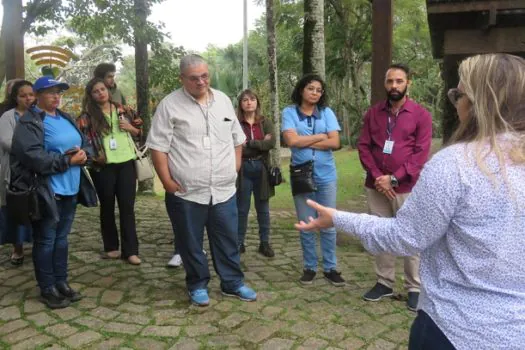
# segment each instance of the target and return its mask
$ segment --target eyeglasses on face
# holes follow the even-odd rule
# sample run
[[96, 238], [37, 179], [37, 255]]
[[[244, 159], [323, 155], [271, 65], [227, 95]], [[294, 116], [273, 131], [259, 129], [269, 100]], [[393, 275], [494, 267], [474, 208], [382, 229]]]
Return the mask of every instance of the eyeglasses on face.
[[320, 88], [316, 88], [312, 86], [308, 86], [305, 88], [308, 92], [313, 93], [323, 94], [324, 92], [324, 90]]
[[209, 80], [209, 75], [210, 74], [206, 73], [199, 76], [195, 75], [185, 76], [189, 81], [193, 83], [197, 83], [201, 81], [206, 82]]
[[461, 91], [457, 88], [453, 88], [448, 91], [447, 96], [452, 104], [456, 106], [460, 98], [466, 95], [465, 93]]

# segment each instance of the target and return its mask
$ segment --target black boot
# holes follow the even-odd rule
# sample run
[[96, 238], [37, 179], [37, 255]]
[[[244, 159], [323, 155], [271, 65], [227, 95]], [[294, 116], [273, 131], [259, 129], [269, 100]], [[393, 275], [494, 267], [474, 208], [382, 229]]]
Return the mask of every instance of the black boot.
[[261, 254], [267, 257], [274, 257], [274, 252], [269, 243], [270, 242], [261, 242], [258, 250]]
[[56, 288], [60, 293], [62, 295], [68, 299], [72, 302], [80, 301], [83, 297], [81, 294], [70, 287], [67, 282], [59, 282], [57, 283], [56, 284]]
[[49, 308], [54, 309], [58, 309], [67, 307], [70, 305], [70, 301], [61, 294], [56, 287], [53, 286], [45, 291], [41, 291], [41, 299]]

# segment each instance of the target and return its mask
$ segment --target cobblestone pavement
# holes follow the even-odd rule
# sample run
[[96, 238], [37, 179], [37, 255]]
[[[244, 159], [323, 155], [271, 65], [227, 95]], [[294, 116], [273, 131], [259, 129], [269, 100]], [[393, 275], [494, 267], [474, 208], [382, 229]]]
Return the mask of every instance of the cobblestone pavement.
[[11, 247], [0, 247], [0, 349], [7, 349], [177, 349], [228, 348], [264, 349], [406, 349], [408, 333], [414, 314], [406, 310], [404, 301], [392, 300], [370, 303], [362, 301], [361, 295], [375, 283], [371, 257], [354, 240], [340, 239], [338, 250], [339, 268], [347, 282], [347, 286], [338, 288], [330, 285], [318, 275], [312, 286], [302, 286], [298, 281], [301, 271], [301, 251], [297, 232], [292, 229], [294, 213], [282, 211], [272, 213], [272, 228], [271, 239], [276, 255], [272, 260], [257, 254], [258, 239], [255, 228], [251, 224], [247, 239], [247, 252], [241, 257], [247, 283], [258, 291], [258, 300], [252, 304], [221, 296], [217, 276], [213, 273], [209, 287], [211, 302], [209, 307], [202, 308], [190, 306], [184, 286], [184, 270], [170, 269], [165, 266], [172, 254], [173, 238], [163, 201], [157, 198], [141, 197], [137, 205], [137, 217], [142, 265], [132, 266], [122, 261], [100, 260], [101, 242], [98, 226], [98, 209], [79, 209], [70, 238], [69, 280], [72, 286], [79, 289], [86, 298], [63, 310], [50, 311], [39, 300], [30, 257], [30, 246], [25, 247], [26, 261], [22, 267], [12, 267], [7, 260]]

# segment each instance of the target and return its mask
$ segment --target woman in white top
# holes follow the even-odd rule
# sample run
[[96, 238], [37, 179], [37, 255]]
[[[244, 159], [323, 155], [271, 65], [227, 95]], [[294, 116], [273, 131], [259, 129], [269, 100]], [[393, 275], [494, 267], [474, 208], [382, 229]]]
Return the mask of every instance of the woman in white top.
[[318, 219], [296, 224], [298, 229], [317, 229], [334, 225], [338, 230], [358, 236], [367, 250], [374, 254], [385, 252], [406, 256], [421, 253], [421, 278], [423, 287], [418, 307], [418, 315], [411, 329], [409, 349], [523, 349], [525, 342], [525, 242], [525, 101], [525, 59], [505, 54], [491, 54], [471, 57], [462, 62], [459, 68], [460, 83], [456, 89], [451, 89], [449, 97], [456, 107], [459, 117], [459, 126], [452, 138], [450, 145], [436, 154], [425, 166], [419, 180], [410, 196], [395, 218], [381, 218], [367, 215], [342, 212], [309, 202], [320, 213]]

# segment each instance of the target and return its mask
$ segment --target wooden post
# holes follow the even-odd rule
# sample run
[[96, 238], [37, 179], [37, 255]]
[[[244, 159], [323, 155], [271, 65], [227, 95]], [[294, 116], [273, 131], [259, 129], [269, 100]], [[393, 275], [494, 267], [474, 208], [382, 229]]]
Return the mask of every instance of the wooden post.
[[9, 15], [3, 17], [7, 20], [5, 27], [6, 32], [4, 36], [5, 40], [5, 51], [6, 73], [6, 80], [17, 78], [24, 78], [25, 74], [24, 69], [24, 39], [22, 31], [22, 0], [3, 0], [4, 11]]
[[384, 83], [385, 74], [388, 67], [391, 63], [392, 55], [393, 27], [393, 4], [392, 0], [372, 0], [372, 5], [373, 9], [372, 16], [372, 60], [371, 103], [372, 105], [386, 98], [385, 94]]

